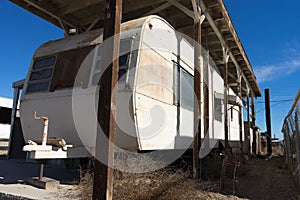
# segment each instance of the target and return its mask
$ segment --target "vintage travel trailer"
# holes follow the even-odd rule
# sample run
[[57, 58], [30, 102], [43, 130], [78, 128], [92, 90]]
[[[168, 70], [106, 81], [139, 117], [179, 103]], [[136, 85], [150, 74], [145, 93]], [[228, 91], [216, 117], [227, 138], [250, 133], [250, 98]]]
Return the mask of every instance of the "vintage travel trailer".
[[[119, 70], [119, 78], [117, 92], [117, 114], [116, 119], [117, 129], [115, 139], [116, 145], [123, 149], [137, 150], [141, 151], [150, 150], [163, 150], [186, 149], [192, 146], [194, 129], [193, 124], [194, 94], [193, 88], [194, 60], [194, 45], [192, 40], [176, 32], [168, 22], [157, 16], [150, 16], [123, 23], [121, 27], [121, 42]], [[102, 48], [102, 29], [99, 29], [54, 41], [47, 42], [39, 47], [33, 56], [26, 79], [21, 99], [20, 108], [21, 120], [25, 141], [32, 140], [32, 141], [41, 140], [43, 128], [42, 122], [34, 119], [33, 114], [35, 110], [38, 115], [48, 116], [49, 120], [48, 138], [62, 138], [73, 147], [68, 149], [67, 157], [86, 157], [94, 154], [97, 128], [97, 87], [101, 73], [108, 64], [103, 62], [102, 53], [105, 49]], [[202, 132], [202, 136], [212, 148], [218, 148], [219, 141], [224, 141], [224, 106], [223, 102], [224, 82], [213, 61], [203, 49], [202, 54], [202, 65], [209, 64], [208, 80], [209, 100], [209, 129], [207, 133]], [[229, 102], [233, 105], [228, 104], [229, 116], [229, 139], [232, 147], [239, 147], [239, 129], [238, 106], [242, 102], [230, 88]]]

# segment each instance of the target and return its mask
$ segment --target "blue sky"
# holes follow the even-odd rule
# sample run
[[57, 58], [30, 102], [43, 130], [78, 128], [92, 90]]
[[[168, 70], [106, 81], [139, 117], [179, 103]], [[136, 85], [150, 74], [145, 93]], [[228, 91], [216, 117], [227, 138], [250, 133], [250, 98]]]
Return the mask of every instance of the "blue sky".
[[[266, 88], [270, 88], [271, 92], [271, 101], [276, 101], [271, 104], [272, 108], [272, 131], [279, 137], [281, 137], [281, 128], [283, 119], [290, 109], [292, 102], [299, 88], [300, 82], [300, 28], [299, 24], [300, 14], [299, 10], [300, 4], [300, 0], [289, 0], [285, 2], [276, 0], [272, 1], [250, 0], [252, 1], [230, 0], [224, 0], [226, 6], [243, 45], [256, 74], [262, 91]], [[1, 42], [0, 54], [1, 58], [0, 89], [0, 96], [11, 97], [13, 92], [11, 86], [11, 82], [22, 79], [26, 76], [31, 57], [38, 46], [47, 41], [63, 37], [63, 32], [53, 25], [41, 19], [9, 2], [5, 0], [0, 2], [0, 16], [2, 29], [0, 34]], [[265, 129], [264, 98], [257, 98], [257, 123], [264, 132]], [[292, 100], [285, 102], [276, 102], [281, 100]]]
[[[270, 88], [271, 98], [271, 104], [272, 130], [278, 137], [282, 137], [281, 130], [284, 118], [290, 109], [293, 101], [279, 102], [276, 101], [287, 100], [295, 98], [297, 92], [300, 87], [300, 54], [300, 14], [299, 10], [300, 5], [300, 1], [296, 0], [289, 0], [285, 2], [279, 1], [269, 1], [253, 0], [249, 1], [231, 0], [225, 0], [224, 2], [230, 15], [234, 25], [242, 42], [253, 68], [258, 79], [260, 87], [264, 97], [264, 88]], [[257, 98], [257, 123], [264, 132], [265, 130], [264, 98]]]

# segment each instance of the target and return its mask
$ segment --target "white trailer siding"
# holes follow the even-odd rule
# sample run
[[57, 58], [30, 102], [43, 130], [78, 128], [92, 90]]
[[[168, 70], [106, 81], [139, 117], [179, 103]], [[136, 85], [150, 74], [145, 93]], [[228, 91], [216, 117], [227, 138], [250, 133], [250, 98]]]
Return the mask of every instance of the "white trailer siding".
[[[161, 18], [156, 15], [124, 23], [121, 28], [121, 49], [126, 49], [126, 45], [131, 45], [131, 53], [125, 56], [126, 60], [120, 68], [119, 75], [121, 70], [125, 70], [119, 80], [117, 99], [117, 111], [116, 122], [117, 126], [115, 140], [117, 147], [138, 150], [185, 149], [191, 147], [194, 132], [193, 121], [193, 108], [194, 102], [193, 90], [194, 50], [193, 45], [187, 38], [177, 34], [171, 26]], [[36, 140], [41, 138], [42, 128], [42, 123], [33, 119], [33, 111], [50, 118], [48, 137], [62, 138], [77, 148], [86, 149], [90, 154], [94, 153], [97, 125], [97, 100], [95, 96], [97, 79], [101, 70], [99, 66], [102, 61], [102, 30], [98, 30], [44, 44], [36, 51], [24, 85], [24, 91], [21, 100], [21, 119], [25, 140]], [[75, 87], [51, 88], [55, 79], [55, 75], [50, 76], [48, 88], [44, 87], [41, 91], [27, 90], [33, 82], [31, 76], [37, 70], [33, 67], [37, 60], [51, 56], [55, 57], [56, 61], [52, 62], [54, 73], [58, 73], [64, 67], [62, 59], [66, 59], [69, 63], [67, 67], [72, 66], [72, 59], [76, 60], [76, 56], [68, 57], [70, 51], [78, 51], [78, 56], [81, 49], [90, 47], [92, 49], [81, 64], [86, 66], [88, 70], [78, 71], [79, 76], [75, 79], [80, 81], [74, 83]], [[202, 137], [207, 136], [213, 147], [218, 140], [224, 140], [224, 115], [223, 102], [224, 82], [211, 58], [209, 64], [209, 112], [210, 116], [209, 123], [209, 133], [201, 133]], [[230, 139], [234, 140], [239, 137], [239, 132], [235, 132], [239, 122], [234, 111], [234, 119], [230, 128]], [[180, 94], [175, 94], [175, 86], [178, 82], [174, 75], [178, 69], [180, 73]], [[77, 152], [76, 158], [86, 155], [86, 151]], [[178, 112], [178, 98], [180, 103], [180, 112]], [[177, 131], [178, 120], [180, 125]], [[85, 75], [89, 78], [80, 77]]]

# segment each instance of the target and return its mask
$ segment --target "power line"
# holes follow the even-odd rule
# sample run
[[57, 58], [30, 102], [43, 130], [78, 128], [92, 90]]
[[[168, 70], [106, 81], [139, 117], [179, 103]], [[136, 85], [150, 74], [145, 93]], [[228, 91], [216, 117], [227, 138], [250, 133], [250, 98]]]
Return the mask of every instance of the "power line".
[[[293, 99], [286, 99], [284, 100], [273, 100], [269, 102], [273, 103], [277, 103], [288, 102], [292, 102], [295, 100]], [[256, 102], [256, 104], [263, 104], [266, 102], [262, 101], [258, 101], [260, 102]]]

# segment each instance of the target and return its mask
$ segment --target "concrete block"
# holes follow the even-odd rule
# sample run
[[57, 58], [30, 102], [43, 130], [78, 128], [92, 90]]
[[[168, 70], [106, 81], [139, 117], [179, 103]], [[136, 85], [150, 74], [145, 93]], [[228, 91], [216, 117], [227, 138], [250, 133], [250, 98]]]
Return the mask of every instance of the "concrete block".
[[40, 179], [37, 177], [33, 177], [29, 179], [28, 178], [28, 183], [32, 185], [46, 190], [50, 190], [57, 189], [59, 187], [60, 183], [58, 180], [53, 179], [45, 177], [44, 177], [41, 179]]

